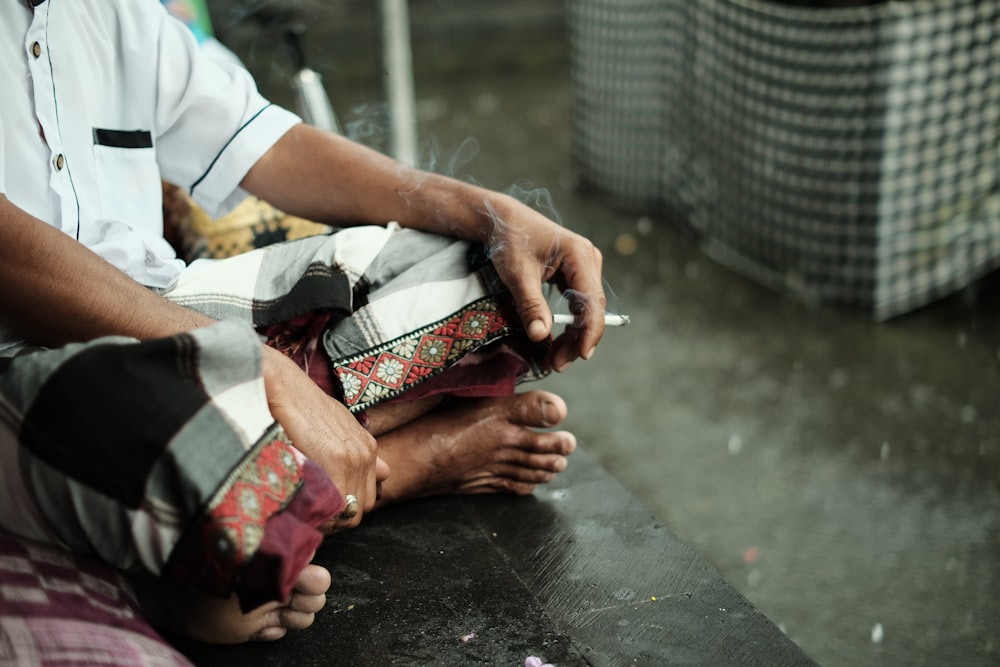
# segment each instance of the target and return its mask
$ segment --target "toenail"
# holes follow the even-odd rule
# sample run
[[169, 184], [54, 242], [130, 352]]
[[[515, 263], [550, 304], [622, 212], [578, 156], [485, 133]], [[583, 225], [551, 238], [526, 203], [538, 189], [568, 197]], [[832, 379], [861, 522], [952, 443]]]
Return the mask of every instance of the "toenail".
[[547, 400], [542, 402], [542, 415], [543, 425], [549, 426], [558, 423], [559, 419], [559, 414], [557, 406], [550, 401]]

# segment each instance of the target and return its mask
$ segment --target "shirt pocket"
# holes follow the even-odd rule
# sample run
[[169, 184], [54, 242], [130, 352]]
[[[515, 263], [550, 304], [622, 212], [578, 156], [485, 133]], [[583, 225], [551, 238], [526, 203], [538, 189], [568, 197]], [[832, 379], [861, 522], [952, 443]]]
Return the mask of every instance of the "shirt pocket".
[[151, 133], [144, 130], [134, 130], [128, 131], [93, 128], [93, 154], [103, 219], [119, 221], [157, 235], [162, 234], [162, 185]]

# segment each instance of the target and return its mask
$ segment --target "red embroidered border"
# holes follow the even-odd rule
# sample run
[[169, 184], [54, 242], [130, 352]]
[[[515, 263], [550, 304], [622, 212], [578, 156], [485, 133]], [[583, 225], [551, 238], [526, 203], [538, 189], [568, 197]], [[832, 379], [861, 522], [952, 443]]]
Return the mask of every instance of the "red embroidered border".
[[381, 346], [360, 357], [353, 358], [334, 364], [334, 370], [342, 386], [344, 403], [353, 412], [365, 410], [383, 401], [393, 398], [453, 365], [465, 355], [507, 334], [511, 329], [508, 316], [503, 313], [494, 299], [486, 298], [469, 305], [448, 318]]
[[204, 592], [222, 596], [230, 594], [240, 569], [251, 559], [261, 545], [267, 520], [291, 501], [303, 480], [302, 466], [283, 432], [279, 430], [271, 440], [249, 455], [222, 487], [205, 512], [185, 534], [177, 545], [168, 565], [169, 577], [187, 583]]

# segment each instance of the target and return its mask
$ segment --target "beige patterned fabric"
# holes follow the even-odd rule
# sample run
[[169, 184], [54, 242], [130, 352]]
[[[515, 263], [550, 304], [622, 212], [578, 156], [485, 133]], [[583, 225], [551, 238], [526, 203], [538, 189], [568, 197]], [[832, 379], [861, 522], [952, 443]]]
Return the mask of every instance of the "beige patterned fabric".
[[187, 199], [187, 211], [182, 213], [178, 223], [175, 245], [180, 256], [188, 261], [203, 258], [226, 258], [274, 243], [330, 233], [332, 227], [286, 214], [262, 200], [251, 196], [227, 215], [214, 219], [192, 201]]

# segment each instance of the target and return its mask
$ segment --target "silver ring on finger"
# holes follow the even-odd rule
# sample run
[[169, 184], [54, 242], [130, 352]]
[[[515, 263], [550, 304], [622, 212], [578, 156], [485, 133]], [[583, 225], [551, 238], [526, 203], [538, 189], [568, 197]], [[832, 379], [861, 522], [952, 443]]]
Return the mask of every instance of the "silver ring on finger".
[[360, 510], [360, 506], [358, 498], [352, 494], [348, 494], [345, 498], [345, 505], [344, 510], [340, 513], [339, 518], [346, 520], [352, 519], [357, 516]]

